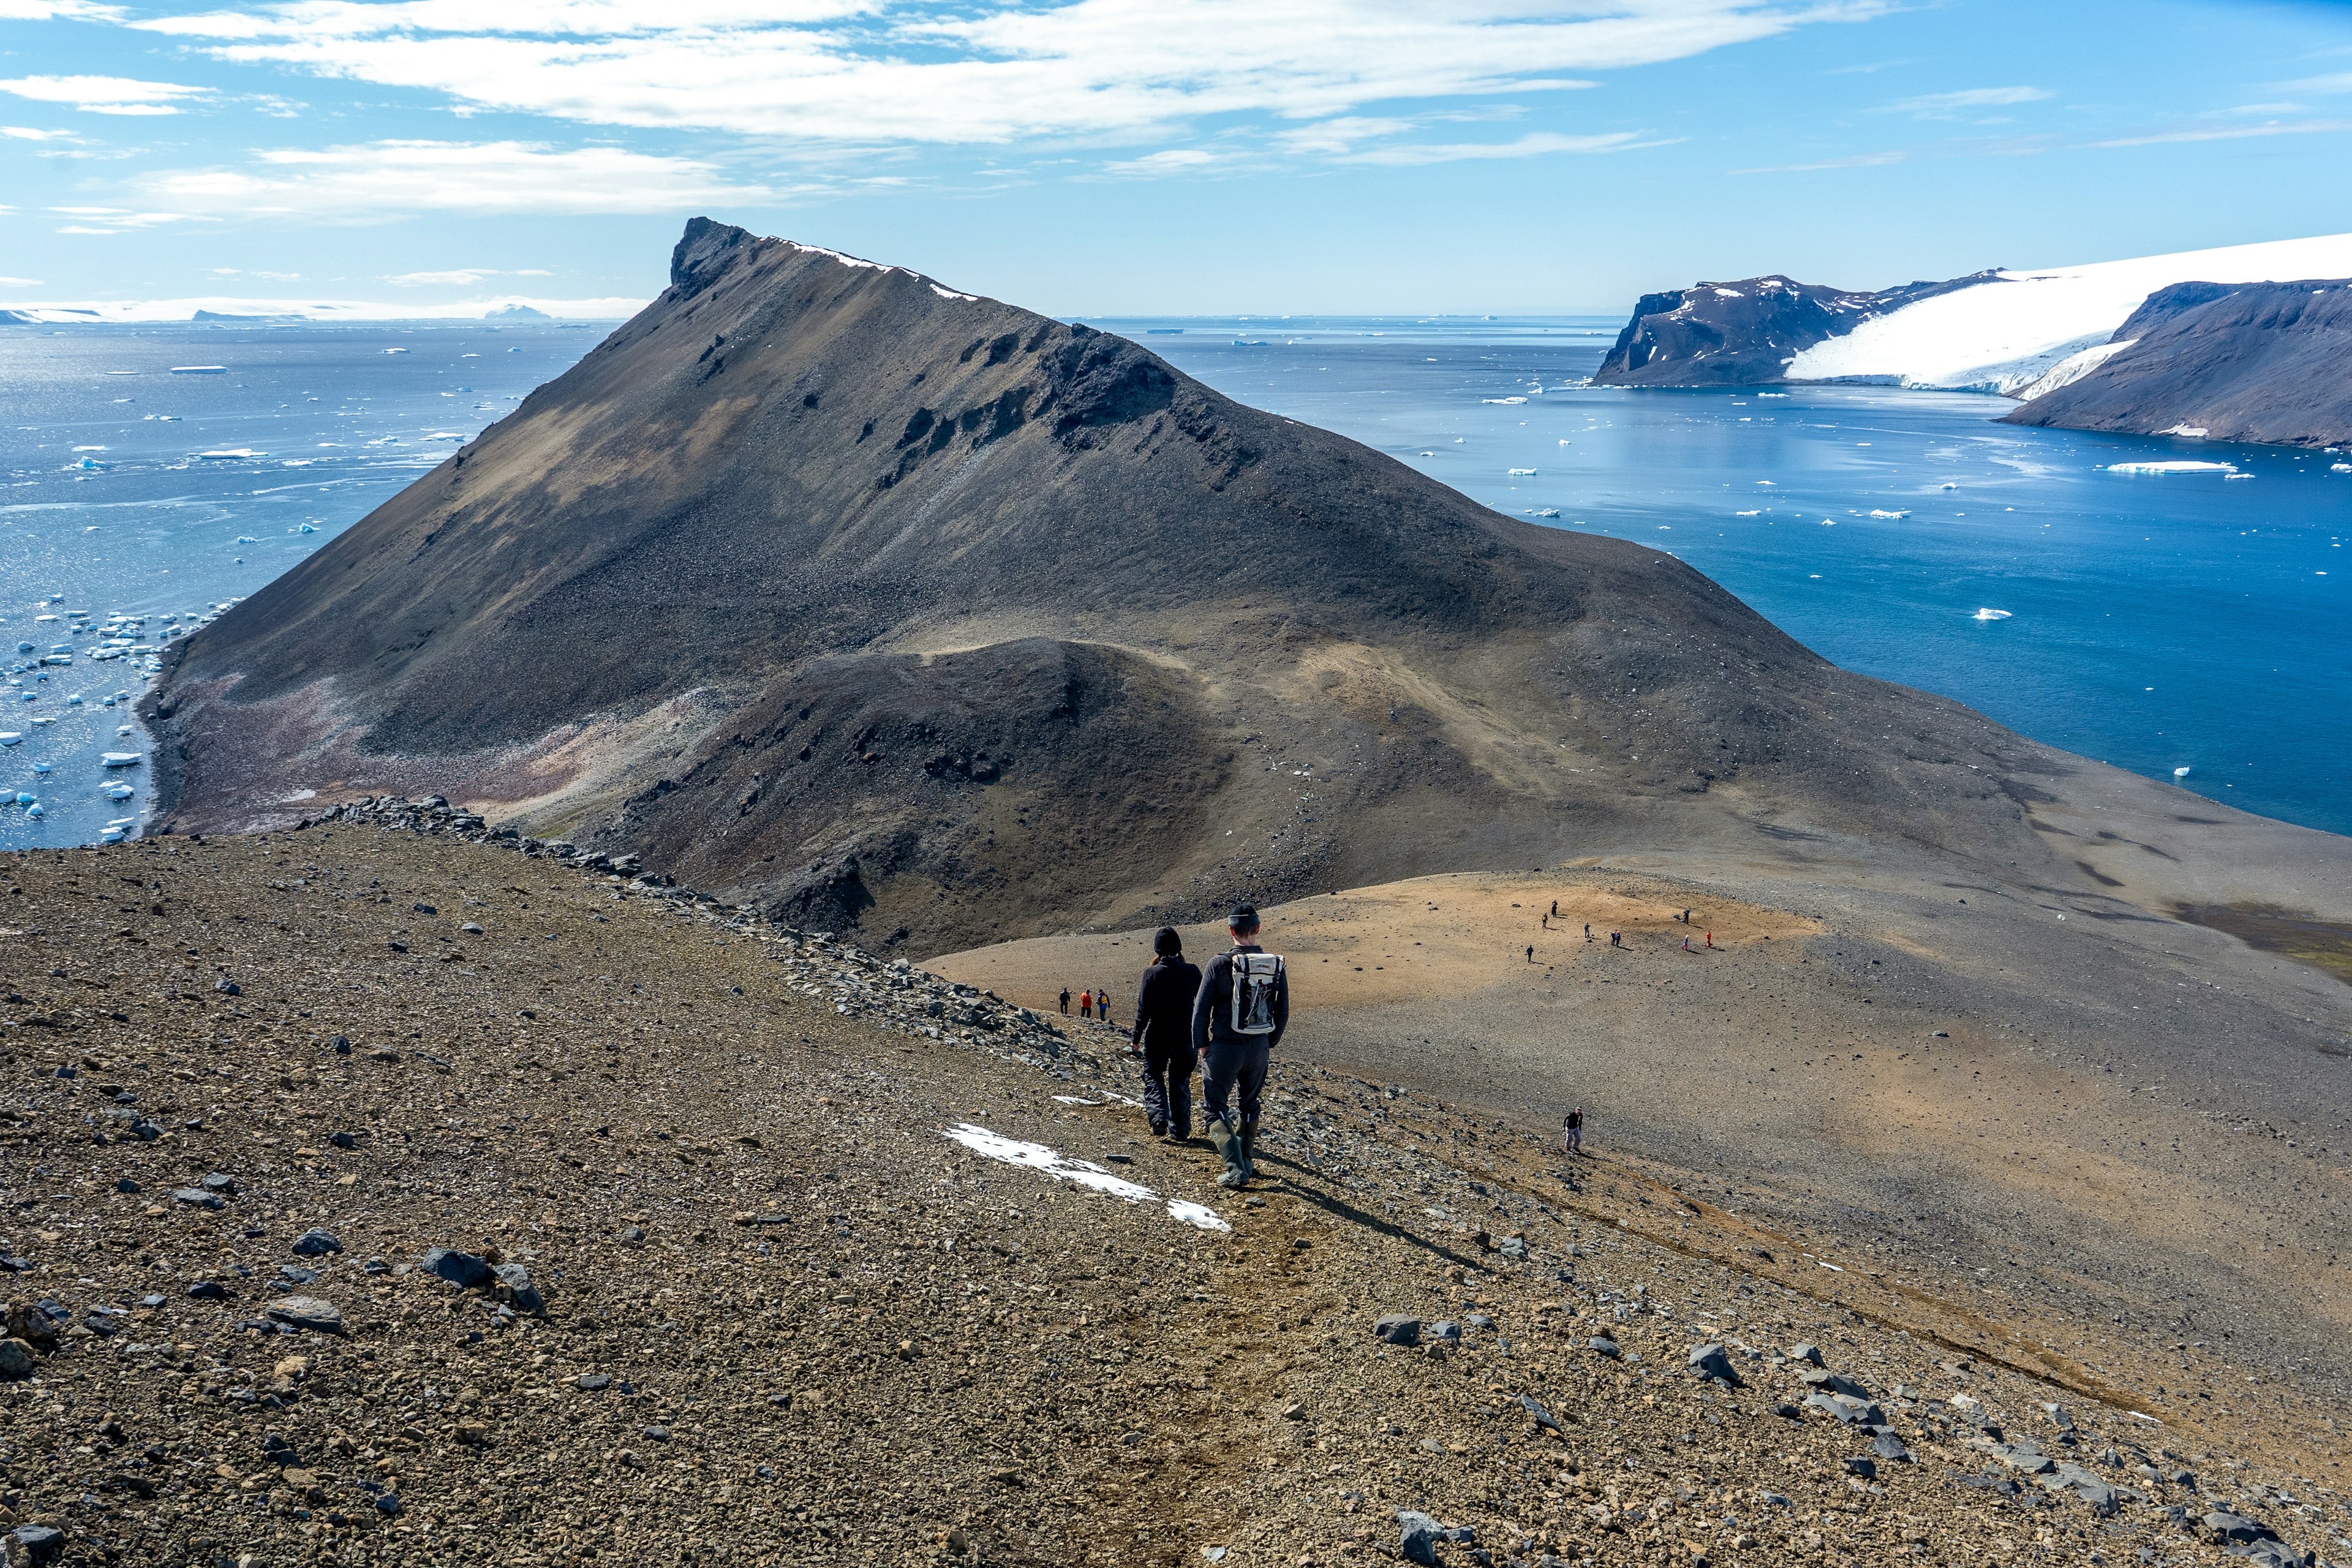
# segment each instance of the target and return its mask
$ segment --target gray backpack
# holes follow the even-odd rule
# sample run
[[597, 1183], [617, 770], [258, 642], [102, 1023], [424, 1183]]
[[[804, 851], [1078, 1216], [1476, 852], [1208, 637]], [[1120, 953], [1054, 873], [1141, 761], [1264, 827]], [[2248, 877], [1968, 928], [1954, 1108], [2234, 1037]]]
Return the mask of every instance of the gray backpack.
[[1276, 988], [1283, 973], [1284, 961], [1279, 955], [1259, 952], [1232, 954], [1232, 1027], [1236, 1034], [1251, 1036], [1271, 1035], [1276, 1029], [1274, 1005]]

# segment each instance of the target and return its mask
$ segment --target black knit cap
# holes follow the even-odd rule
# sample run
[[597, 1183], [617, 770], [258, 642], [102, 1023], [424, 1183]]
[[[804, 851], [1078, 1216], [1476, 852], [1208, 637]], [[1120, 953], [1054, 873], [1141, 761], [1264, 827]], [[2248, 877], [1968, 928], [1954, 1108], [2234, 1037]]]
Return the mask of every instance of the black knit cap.
[[1258, 911], [1253, 904], [1244, 902], [1236, 906], [1229, 915], [1227, 922], [1229, 929], [1244, 931], [1255, 930], [1259, 924]]
[[1181, 934], [1173, 927], [1161, 927], [1155, 934], [1153, 944], [1155, 954], [1161, 956], [1179, 954], [1182, 952]]

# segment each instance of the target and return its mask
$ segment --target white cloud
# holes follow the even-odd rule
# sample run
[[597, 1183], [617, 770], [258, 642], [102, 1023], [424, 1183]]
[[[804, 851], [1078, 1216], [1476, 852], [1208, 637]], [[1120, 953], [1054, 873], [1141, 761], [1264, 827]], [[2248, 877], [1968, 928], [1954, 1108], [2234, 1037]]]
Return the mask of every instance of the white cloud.
[[2248, 139], [2282, 135], [2352, 132], [2352, 121], [2323, 120], [2235, 126], [2197, 126], [2098, 142], [2091, 145], [2102, 148], [2125, 148], [2156, 144]]
[[832, 143], [1001, 143], [1033, 135], [1139, 139], [1202, 116], [1254, 112], [1299, 119], [1340, 115], [1370, 102], [1548, 90], [1578, 84], [1561, 74], [1656, 63], [1785, 32], [1808, 23], [1876, 16], [1896, 0], [1465, 0], [1438, 7], [1413, 0], [982, 0], [971, 14], [947, 15], [919, 0], [415, 0], [373, 5], [347, 0], [295, 0], [134, 24], [197, 42], [218, 58], [440, 93], [467, 107], [539, 113], [600, 124], [703, 129]]
[[135, 184], [152, 203], [185, 211], [238, 216], [295, 214], [325, 218], [361, 219], [430, 211], [483, 214], [664, 214], [732, 203], [773, 203], [782, 194], [765, 185], [735, 183], [710, 163], [599, 146], [563, 151], [522, 142], [468, 142], [400, 140], [314, 150], [274, 150], [259, 153], [246, 167], [164, 171], [143, 176]]
[[89, 0], [0, 0], [0, 21], [39, 21], [58, 19], [100, 21], [117, 21], [122, 19], [123, 12], [120, 6], [93, 3]]
[[463, 268], [436, 271], [417, 271], [386, 277], [383, 280], [401, 286], [450, 285], [470, 287], [492, 276], [545, 277], [553, 275], [545, 269], [509, 269], [486, 268]]
[[1361, 142], [1391, 137], [1413, 130], [1418, 122], [1410, 119], [1344, 116], [1279, 132], [1275, 139], [1283, 151], [1295, 155], [1324, 154], [1332, 155], [1346, 154]]
[[1137, 159], [1115, 162], [1105, 166], [1112, 174], [1146, 175], [1184, 173], [1202, 168], [1217, 162], [1217, 154], [1198, 149], [1172, 149], [1154, 153]]
[[0, 277], [0, 287], [43, 287], [42, 280], [10, 277]]
[[2277, 84], [2289, 90], [2315, 94], [2352, 92], [2352, 72], [2340, 72]]
[[1736, 174], [1811, 172], [1849, 168], [1884, 166], [1907, 161], [1911, 154], [1899, 151], [1885, 151], [1796, 164], [1737, 169], [1729, 172]]
[[46, 142], [75, 139], [71, 132], [16, 126], [0, 126], [0, 136], [7, 139], [37, 142]]
[[1349, 154], [1344, 162], [1395, 167], [1418, 166], [1466, 160], [1511, 159], [1554, 153], [1601, 153], [1666, 145], [1678, 139], [1644, 140], [1646, 132], [1622, 132], [1586, 135], [1534, 132], [1503, 143], [1398, 144]]
[[51, 206], [49, 212], [79, 221], [58, 230], [68, 234], [102, 235], [152, 228], [185, 220], [189, 215], [168, 211], [141, 210], [100, 205]]
[[1946, 120], [1962, 118], [1963, 111], [2042, 101], [2054, 96], [2047, 89], [2026, 86], [1968, 89], [1924, 95], [1905, 99], [1888, 107], [1894, 111], [1907, 113], [1917, 120]]
[[105, 76], [32, 76], [0, 81], [0, 91], [35, 101], [68, 104], [84, 111], [121, 115], [165, 115], [177, 113], [174, 100], [206, 96], [210, 89]]

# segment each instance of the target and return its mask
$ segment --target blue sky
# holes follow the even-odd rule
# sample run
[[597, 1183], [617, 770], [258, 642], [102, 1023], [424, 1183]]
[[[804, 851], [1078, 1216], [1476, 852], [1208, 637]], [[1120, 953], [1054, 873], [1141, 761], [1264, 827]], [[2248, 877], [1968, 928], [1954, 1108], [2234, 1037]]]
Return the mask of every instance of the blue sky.
[[1848, 288], [2352, 230], [2352, 5], [2177, 0], [319, 0], [200, 6], [0, 0], [0, 302], [204, 297], [383, 300], [425, 308], [470, 300], [644, 299], [658, 289], [679, 221], [696, 212], [891, 262], [1054, 313], [1623, 311], [1639, 290], [1773, 270]]

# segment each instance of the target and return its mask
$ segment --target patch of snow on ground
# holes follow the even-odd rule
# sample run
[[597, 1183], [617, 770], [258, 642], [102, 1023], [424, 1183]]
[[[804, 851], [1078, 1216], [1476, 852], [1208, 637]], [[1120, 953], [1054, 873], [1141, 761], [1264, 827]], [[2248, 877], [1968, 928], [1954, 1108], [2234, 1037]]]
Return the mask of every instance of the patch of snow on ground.
[[1099, 1165], [1069, 1158], [1045, 1145], [1013, 1139], [968, 1122], [949, 1130], [945, 1135], [982, 1156], [1038, 1171], [1044, 1174], [1133, 1202], [1147, 1201], [1157, 1195], [1150, 1189], [1115, 1175]]
[[2352, 275], [2352, 234], [2202, 250], [2047, 270], [1999, 272], [1990, 279], [1903, 307], [1800, 353], [1787, 369], [1791, 382], [1890, 376], [1911, 387], [1992, 391], [2013, 396], [2073, 356], [2104, 343], [2153, 290], [2189, 280], [2237, 283]]

